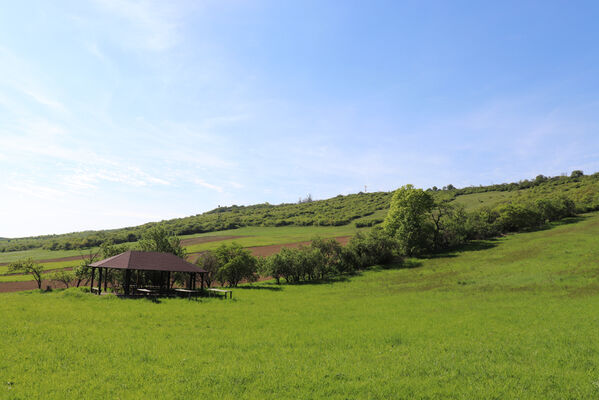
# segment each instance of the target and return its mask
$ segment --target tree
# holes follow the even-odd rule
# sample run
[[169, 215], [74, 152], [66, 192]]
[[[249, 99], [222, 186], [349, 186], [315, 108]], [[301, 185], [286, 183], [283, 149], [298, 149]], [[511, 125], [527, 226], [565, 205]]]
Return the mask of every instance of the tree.
[[63, 270], [54, 273], [51, 278], [52, 281], [64, 284], [67, 289], [71, 283], [75, 278], [74, 274]]
[[[100, 252], [103, 259], [115, 256], [129, 250], [128, 245], [124, 244], [116, 245], [113, 240], [110, 239], [103, 242], [100, 247]], [[93, 258], [91, 251], [87, 261], [82, 255], [82, 257], [87, 264], [88, 265], [93, 263], [98, 255], [98, 252]], [[92, 262], [92, 257], [94, 260]]]
[[407, 185], [398, 189], [393, 195], [388, 213], [384, 223], [384, 229], [389, 235], [397, 238], [401, 253], [410, 256], [422, 253], [431, 248], [431, 239], [430, 234], [433, 229], [430, 219], [430, 214], [434, 207], [434, 200], [430, 195], [421, 189], [416, 189], [411, 185]]
[[584, 174], [582, 170], [573, 170], [570, 176], [572, 178], [578, 178], [584, 176]]
[[21, 272], [32, 275], [38, 286], [38, 289], [41, 289], [42, 280], [43, 266], [34, 262], [32, 258], [26, 258], [28, 259], [23, 259], [10, 264], [9, 267], [9, 272]]
[[181, 245], [181, 241], [177, 236], [169, 234], [164, 227], [160, 225], [156, 225], [144, 232], [142, 238], [139, 242], [142, 251], [151, 251], [169, 253], [173, 254], [184, 259], [186, 258], [186, 251]]
[[[87, 255], [81, 254], [82, 263], [78, 266], [73, 269], [73, 279], [76, 280], [76, 287], [79, 287], [84, 280], [87, 281], [91, 278], [91, 269], [90, 265], [97, 260], [100, 252], [104, 252], [105, 245], [109, 242], [105, 242], [102, 246], [100, 251], [94, 252], [90, 249]], [[113, 255], [107, 256], [109, 257]]]
[[216, 249], [214, 253], [219, 263], [220, 267], [217, 272], [215, 277], [223, 286], [226, 282], [230, 286], [237, 286], [240, 281], [244, 279], [250, 281], [256, 281], [257, 263], [257, 259], [247, 250], [237, 243], [234, 242], [230, 244], [223, 244]]
[[220, 266], [219, 260], [213, 252], [209, 250], [200, 255], [196, 262], [197, 265], [206, 270], [206, 274], [204, 275], [204, 279], [208, 288], [212, 283], [215, 279]]
[[318, 251], [322, 257], [322, 262], [317, 265], [315, 272], [321, 280], [328, 275], [340, 272], [342, 272], [342, 267], [341, 258], [342, 248], [339, 242], [334, 239], [322, 239], [318, 237], [312, 240], [310, 246], [313, 249]]

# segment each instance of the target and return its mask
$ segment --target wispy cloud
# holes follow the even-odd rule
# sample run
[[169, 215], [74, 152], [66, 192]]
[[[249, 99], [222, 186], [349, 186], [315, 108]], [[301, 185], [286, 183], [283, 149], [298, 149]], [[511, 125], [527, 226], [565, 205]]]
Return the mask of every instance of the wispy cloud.
[[220, 193], [221, 193], [225, 190], [222, 187], [217, 185], [211, 184], [207, 182], [202, 179], [197, 178], [192, 181], [196, 184], [209, 189], [214, 190]]
[[95, 2], [103, 9], [128, 24], [128, 39], [130, 43], [148, 50], [157, 51], [161, 51], [166, 50], [174, 46], [181, 40], [180, 30], [180, 21], [182, 17], [179, 11], [171, 2], [144, 0], [139, 1], [127, 0], [96, 0]]

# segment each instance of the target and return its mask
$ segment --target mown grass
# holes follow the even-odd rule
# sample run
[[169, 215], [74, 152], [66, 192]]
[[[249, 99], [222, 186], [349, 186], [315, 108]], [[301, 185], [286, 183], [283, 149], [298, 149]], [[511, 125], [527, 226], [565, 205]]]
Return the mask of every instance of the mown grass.
[[391, 269], [375, 269], [356, 276], [325, 283], [281, 286], [265, 283], [235, 290], [234, 300], [203, 299], [196, 301], [173, 299], [153, 303], [145, 300], [122, 300], [109, 296], [98, 297], [73, 290], [44, 293], [31, 292], [0, 295], [0, 397], [5, 398], [239, 398], [323, 398], [414, 399], [476, 398], [595, 399], [599, 397], [599, 256], [597, 245], [599, 214], [592, 214], [575, 223], [565, 223], [547, 230], [508, 236], [495, 241], [477, 243], [464, 250], [424, 260], [407, 260], [405, 264]]

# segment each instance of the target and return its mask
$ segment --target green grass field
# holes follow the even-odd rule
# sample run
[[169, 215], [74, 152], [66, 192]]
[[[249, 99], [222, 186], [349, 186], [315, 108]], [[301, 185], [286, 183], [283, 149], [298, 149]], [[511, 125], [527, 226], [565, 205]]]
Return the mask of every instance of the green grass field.
[[154, 303], [144, 300], [120, 300], [111, 296], [99, 297], [73, 290], [48, 293], [26, 292], [0, 295], [0, 355], [0, 398], [136, 398], [143, 397], [166, 398], [260, 398], [471, 399], [599, 399], [599, 213], [542, 231], [507, 236], [497, 240], [476, 243], [467, 250], [424, 260], [409, 260], [401, 267], [373, 270], [335, 282], [299, 285], [254, 284], [251, 288], [234, 290], [234, 301], [213, 299], [196, 301], [172, 299]]

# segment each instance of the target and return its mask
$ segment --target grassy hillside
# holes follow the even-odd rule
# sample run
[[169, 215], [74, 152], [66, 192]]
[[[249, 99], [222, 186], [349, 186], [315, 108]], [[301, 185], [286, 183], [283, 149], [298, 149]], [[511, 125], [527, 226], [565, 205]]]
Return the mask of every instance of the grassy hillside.
[[[352, 225], [360, 227], [370, 226], [382, 222], [390, 203], [392, 192], [377, 192], [338, 196], [330, 199], [292, 204], [271, 205], [267, 203], [249, 206], [239, 206], [221, 207], [202, 214], [159, 222], [176, 235], [198, 234], [235, 229], [242, 227], [321, 226], [343, 226]], [[465, 206], [466, 210], [475, 210], [483, 206], [492, 208], [513, 201], [525, 201], [548, 197], [564, 196], [573, 200], [580, 212], [599, 210], [599, 173], [588, 176], [556, 177], [548, 178], [541, 175], [534, 180], [527, 180], [516, 183], [442, 190], [428, 189], [438, 199], [446, 199]], [[94, 247], [109, 239], [117, 243], [137, 241], [145, 230], [157, 223], [150, 223], [139, 226], [112, 230], [82, 232], [69, 234], [15, 239], [0, 239], [0, 253], [36, 249], [63, 251]]]
[[493, 241], [475, 242], [469, 249], [422, 260], [407, 260], [405, 265], [385, 270], [375, 269], [347, 279], [322, 284], [277, 286], [268, 282], [234, 290], [234, 300], [162, 300], [158, 303], [93, 296], [73, 290], [49, 293], [0, 294], [0, 315], [11, 316], [0, 323], [0, 398], [81, 398], [98, 397], [135, 398], [141, 395], [160, 398], [371, 398], [447, 398], [594, 399], [599, 397], [599, 265], [599, 212], [553, 225], [551, 229], [529, 233], [509, 235]]

